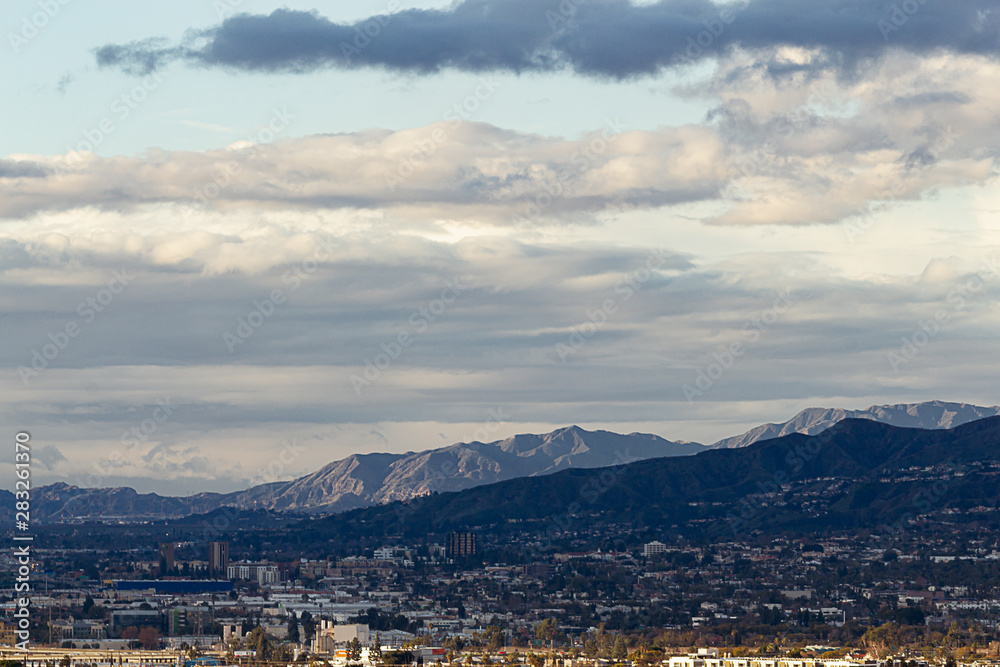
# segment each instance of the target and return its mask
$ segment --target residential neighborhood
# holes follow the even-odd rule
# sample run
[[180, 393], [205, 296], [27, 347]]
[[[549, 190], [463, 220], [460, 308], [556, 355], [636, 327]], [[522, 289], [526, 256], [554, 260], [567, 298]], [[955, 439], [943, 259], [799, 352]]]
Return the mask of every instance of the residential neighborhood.
[[[387, 546], [343, 557], [229, 561], [230, 543], [160, 543], [112, 553], [68, 548], [35, 551], [31, 613], [32, 650], [70, 656], [71, 664], [98, 664], [162, 651], [173, 662], [209, 659], [229, 664], [318, 661], [333, 664], [503, 663], [540, 661], [561, 665], [660, 664], [671, 667], [846, 667], [900, 656], [910, 662], [986, 662], [998, 659], [1000, 551], [989, 541], [950, 541], [943, 535], [886, 548], [851, 536], [695, 545], [650, 541], [631, 549], [554, 552], [524, 563], [485, 562], [473, 536], [452, 536], [442, 545]], [[13, 645], [15, 599], [9, 590], [3, 602], [5, 644]], [[4, 556], [3, 567], [10, 572], [14, 561]]]

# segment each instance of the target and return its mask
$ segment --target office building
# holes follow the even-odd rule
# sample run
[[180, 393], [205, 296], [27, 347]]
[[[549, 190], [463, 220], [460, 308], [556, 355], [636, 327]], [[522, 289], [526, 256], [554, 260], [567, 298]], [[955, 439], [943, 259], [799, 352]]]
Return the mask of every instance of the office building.
[[208, 553], [208, 568], [211, 576], [226, 575], [229, 562], [229, 543], [224, 541], [209, 542]]

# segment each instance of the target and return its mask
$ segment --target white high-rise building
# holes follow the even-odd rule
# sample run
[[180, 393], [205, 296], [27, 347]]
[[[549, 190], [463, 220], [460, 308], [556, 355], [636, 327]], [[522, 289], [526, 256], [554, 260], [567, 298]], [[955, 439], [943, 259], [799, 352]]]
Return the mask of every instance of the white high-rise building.
[[665, 553], [666, 551], [666, 545], [658, 541], [654, 541], [644, 545], [644, 551], [643, 549], [644, 556], [648, 558], [653, 555]]

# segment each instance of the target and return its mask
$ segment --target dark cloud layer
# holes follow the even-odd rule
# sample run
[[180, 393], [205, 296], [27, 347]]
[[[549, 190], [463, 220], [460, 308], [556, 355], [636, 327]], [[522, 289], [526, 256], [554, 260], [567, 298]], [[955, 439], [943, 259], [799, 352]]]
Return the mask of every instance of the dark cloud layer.
[[189, 34], [182, 44], [168, 47], [153, 39], [97, 49], [98, 64], [138, 74], [147, 73], [175, 59], [210, 67], [224, 67], [242, 71], [310, 71], [323, 68], [383, 67], [395, 71], [432, 72], [440, 70], [542, 72], [570, 69], [584, 75], [621, 78], [650, 74], [719, 54], [735, 47], [758, 49], [787, 46], [821, 50], [822, 54], [813, 64], [774, 62], [771, 68], [775, 74], [819, 66], [847, 68], [895, 46], [924, 54], [940, 50], [994, 56], [1000, 53], [1000, 9], [994, 0], [956, 0], [946, 3], [911, 0], [892, 3], [870, 0], [753, 0], [721, 6], [706, 0], [664, 0], [654, 5], [636, 6], [621, 0], [465, 0], [447, 10], [409, 10], [369, 18], [352, 25], [334, 23], [316, 13], [279, 9], [268, 15], [241, 14], [230, 18], [214, 29]]
[[33, 162], [4, 159], [0, 159], [0, 179], [31, 178], [42, 178], [50, 174], [52, 170], [44, 165]]

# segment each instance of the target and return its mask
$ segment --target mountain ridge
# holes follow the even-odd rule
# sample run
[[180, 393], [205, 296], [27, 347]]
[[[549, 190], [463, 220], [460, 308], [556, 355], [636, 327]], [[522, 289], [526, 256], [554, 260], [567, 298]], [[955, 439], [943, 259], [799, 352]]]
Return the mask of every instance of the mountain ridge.
[[[940, 430], [897, 427], [867, 419], [845, 419], [818, 436], [796, 433], [742, 447], [707, 450], [695, 456], [654, 459], [603, 470], [574, 469], [539, 478], [521, 478], [461, 491], [332, 515], [308, 524], [320, 540], [334, 535], [343, 540], [405, 540], [457, 531], [470, 531], [490, 535], [501, 544], [508, 533], [516, 533], [520, 539], [572, 550], [574, 541], [590, 531], [673, 531], [691, 539], [718, 539], [760, 531], [811, 530], [850, 527], [889, 531], [907, 529], [915, 519], [955, 509], [964, 514], [984, 505], [993, 513], [1000, 503], [1000, 415]], [[927, 496], [928, 490], [943, 485], [944, 491]]]
[[786, 422], [763, 425], [708, 446], [681, 440], [670, 441], [655, 435], [639, 433], [619, 434], [603, 430], [587, 431], [574, 424], [545, 434], [520, 434], [488, 443], [474, 441], [418, 452], [353, 454], [296, 479], [262, 484], [231, 493], [200, 493], [182, 497], [140, 493], [129, 487], [103, 488], [79, 488], [60, 482], [33, 490], [33, 515], [44, 521], [64, 521], [91, 518], [138, 520], [206, 513], [227, 505], [242, 509], [317, 514], [331, 514], [398, 501], [407, 501], [434, 493], [454, 492], [513, 479], [550, 475], [568, 469], [599, 468], [621, 464], [623, 460], [640, 460], [695, 455], [701, 452], [740, 448], [797, 433], [815, 435], [851, 418], [910, 428], [941, 429], [1000, 414], [1000, 407], [986, 408], [968, 404], [934, 400], [921, 403], [874, 406], [862, 411], [833, 408], [807, 408]]
[[354, 454], [328, 464], [313, 473], [288, 481], [267, 483], [231, 493], [200, 493], [184, 497], [141, 494], [128, 487], [84, 489], [60, 482], [33, 490], [33, 513], [41, 520], [61, 521], [85, 518], [167, 518], [207, 512], [222, 506], [304, 513], [335, 513], [440, 492], [454, 491], [517, 477], [541, 476], [571, 468], [600, 468], [620, 462], [622, 452], [635, 459], [691, 455], [704, 450], [704, 445], [685, 441], [670, 441], [651, 434], [635, 433], [624, 435], [602, 430], [588, 431], [573, 425], [545, 434], [521, 434], [489, 443], [474, 441], [421, 452]]
[[850, 410], [838, 408], [806, 408], [786, 422], [762, 424], [740, 435], [722, 439], [707, 447], [713, 449], [745, 447], [752, 443], [796, 433], [815, 435], [848, 418], [866, 419], [904, 428], [919, 428], [931, 430], [952, 428], [979, 419], [1000, 415], [1000, 406], [983, 407], [965, 403], [946, 402], [935, 399], [919, 403], [892, 404], [872, 406], [863, 410]]

